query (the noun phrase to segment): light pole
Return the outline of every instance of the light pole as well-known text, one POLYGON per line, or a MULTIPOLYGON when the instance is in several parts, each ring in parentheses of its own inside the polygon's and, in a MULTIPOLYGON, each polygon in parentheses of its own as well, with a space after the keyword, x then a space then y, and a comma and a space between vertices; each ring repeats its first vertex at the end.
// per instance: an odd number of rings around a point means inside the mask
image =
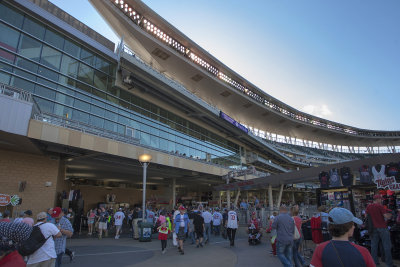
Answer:
POLYGON ((147 167, 149 164, 152 158, 152 156, 148 154, 143 154, 139 156, 139 162, 142 164, 143 168, 143 193, 142 216, 142 222, 143 224, 145 220, 146 202, 146 183, 147 167))

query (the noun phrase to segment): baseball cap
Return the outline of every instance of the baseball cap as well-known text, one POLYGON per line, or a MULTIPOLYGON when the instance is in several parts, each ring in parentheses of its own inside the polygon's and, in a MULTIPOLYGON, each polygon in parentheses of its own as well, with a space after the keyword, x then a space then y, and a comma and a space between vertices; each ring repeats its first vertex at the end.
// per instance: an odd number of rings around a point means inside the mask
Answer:
POLYGON ((186 210, 184 206, 181 206, 177 209, 182 210, 186 210))
POLYGON ((334 224, 344 224, 349 222, 353 222, 360 225, 363 223, 361 220, 355 217, 354 216, 350 211, 344 208, 340 208, 339 207, 332 209, 329 213, 329 217, 331 218, 332 222, 329 223, 334 224))
POLYGON ((382 196, 379 194, 375 195, 374 195, 373 199, 375 200, 376 199, 382 199, 382 196))
POLYGON ((41 213, 37 214, 37 220, 41 220, 47 218, 47 213, 45 212, 39 212, 41 213))
POLYGON ((59 217, 60 213, 61 215, 62 209, 59 207, 55 207, 52 212, 51 217, 52 217, 54 218, 59 217))
POLYGON ((29 216, 32 216, 32 211, 31 210, 27 210, 23 213, 29 216))

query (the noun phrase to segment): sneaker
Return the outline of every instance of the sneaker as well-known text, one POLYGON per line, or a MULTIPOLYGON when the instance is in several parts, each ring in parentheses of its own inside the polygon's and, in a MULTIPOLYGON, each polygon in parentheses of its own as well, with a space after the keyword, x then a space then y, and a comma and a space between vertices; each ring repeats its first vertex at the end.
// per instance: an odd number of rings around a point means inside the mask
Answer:
POLYGON ((203 247, 203 244, 200 243, 200 245, 199 243, 200 247, 203 247))
POLYGON ((196 245, 196 248, 199 248, 199 245, 196 245))
POLYGON ((184 251, 182 249, 180 253, 182 254, 180 255, 184 255, 184 251))
POLYGON ((73 250, 69 256, 70 258, 70 262, 72 262, 75 257, 75 253, 73 250))
POLYGON ((165 254, 166 253, 166 249, 164 249, 163 251, 162 249, 162 254, 165 254))

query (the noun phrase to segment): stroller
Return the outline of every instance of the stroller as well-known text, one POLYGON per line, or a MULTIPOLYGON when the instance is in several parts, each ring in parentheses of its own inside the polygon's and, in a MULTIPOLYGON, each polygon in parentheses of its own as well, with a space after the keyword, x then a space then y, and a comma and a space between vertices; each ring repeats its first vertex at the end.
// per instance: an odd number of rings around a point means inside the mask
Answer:
POLYGON ((249 245, 257 245, 261 243, 261 241, 262 233, 256 228, 254 224, 251 224, 248 229, 248 235, 249 233, 248 239, 249 245))

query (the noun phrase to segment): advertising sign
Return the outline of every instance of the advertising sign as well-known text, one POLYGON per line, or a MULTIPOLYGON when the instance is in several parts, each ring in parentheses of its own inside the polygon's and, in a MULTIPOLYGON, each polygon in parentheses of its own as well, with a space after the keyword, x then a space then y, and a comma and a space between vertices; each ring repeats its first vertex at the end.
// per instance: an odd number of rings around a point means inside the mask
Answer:
POLYGON ((6 206, 10 204, 13 206, 14 206, 18 205, 20 198, 16 195, 12 195, 0 194, 0 206, 6 206))
POLYGON ((397 183, 395 177, 393 176, 389 177, 383 176, 376 179, 374 180, 375 184, 376 184, 378 189, 388 189, 392 191, 400 191, 400 183, 397 183))
POLYGON ((243 125, 239 123, 232 118, 226 114, 224 112, 220 111, 220 117, 225 120, 227 121, 241 130, 246 133, 248 133, 248 129, 243 125))

